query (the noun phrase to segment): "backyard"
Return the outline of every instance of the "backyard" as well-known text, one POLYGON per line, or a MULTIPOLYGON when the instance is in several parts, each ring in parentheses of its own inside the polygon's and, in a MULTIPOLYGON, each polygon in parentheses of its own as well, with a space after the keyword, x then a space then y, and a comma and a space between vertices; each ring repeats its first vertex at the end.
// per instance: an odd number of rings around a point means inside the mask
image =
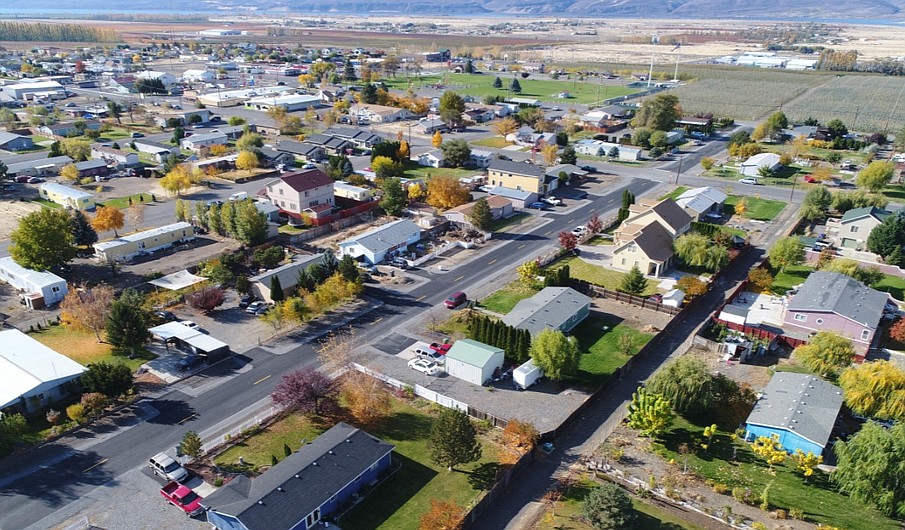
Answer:
POLYGON ((651 340, 653 334, 643 332, 626 324, 619 317, 600 317, 592 315, 572 330, 571 334, 577 338, 582 355, 576 380, 595 388, 602 384, 646 344, 651 340))
POLYGON ((98 341, 93 331, 73 328, 61 325, 47 327, 33 333, 29 333, 31 337, 57 352, 85 366, 91 363, 102 361, 124 363, 133 371, 149 360, 153 359, 154 355, 144 349, 140 350, 136 358, 132 359, 125 355, 119 355, 115 354, 110 344, 98 341))
POLYGON ((425 179, 432 176, 450 176, 457 179, 463 177, 469 177, 479 173, 475 170, 443 167, 437 168, 419 165, 415 162, 410 162, 405 165, 405 177, 414 179, 423 178, 425 179))
MULTIPOLYGON (((626 274, 600 266, 591 264, 576 256, 570 255, 555 262, 548 267, 554 271, 568 264, 570 271, 570 277, 576 279, 584 281, 611 290, 618 290, 626 274)), ((648 281, 648 288, 639 296, 648 296, 660 292, 656 283, 652 281, 648 281)))
POLYGON ((743 197, 746 202, 746 211, 740 216, 748 219, 764 221, 771 221, 782 211, 786 204, 780 201, 747 196, 729 195, 725 202, 724 211, 729 215, 735 214, 735 206, 743 197))

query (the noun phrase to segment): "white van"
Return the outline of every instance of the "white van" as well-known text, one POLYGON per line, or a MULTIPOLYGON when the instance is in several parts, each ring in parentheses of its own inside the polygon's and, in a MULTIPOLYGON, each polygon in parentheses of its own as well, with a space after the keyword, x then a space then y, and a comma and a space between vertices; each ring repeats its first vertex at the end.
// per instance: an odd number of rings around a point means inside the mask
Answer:
POLYGON ((244 192, 238 192, 231 195, 230 194, 229 201, 232 202, 236 202, 248 199, 248 193, 243 191, 244 192))

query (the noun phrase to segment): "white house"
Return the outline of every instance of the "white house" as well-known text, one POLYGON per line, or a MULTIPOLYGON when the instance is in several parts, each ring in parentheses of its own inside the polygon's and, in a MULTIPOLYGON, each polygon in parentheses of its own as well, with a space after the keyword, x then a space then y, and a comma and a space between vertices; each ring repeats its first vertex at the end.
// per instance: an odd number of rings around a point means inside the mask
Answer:
POLYGON ((490 151, 476 149, 472 149, 470 157, 471 161, 477 168, 485 169, 489 167, 494 157, 494 153, 490 151))
POLYGON ((127 260, 145 253, 151 253, 172 246, 173 244, 195 239, 195 235, 192 225, 186 222, 178 222, 172 224, 123 236, 107 241, 97 243, 93 245, 97 257, 104 262, 113 262, 127 260))
POLYGON ((216 75, 209 70, 194 69, 190 69, 183 72, 182 78, 184 82, 192 83, 199 82, 209 83, 216 80, 216 75))
POLYGON ((641 149, 636 147, 590 139, 586 139, 575 142, 574 146, 576 153, 590 156, 601 157, 608 156, 614 148, 618 150, 618 159, 628 161, 636 161, 640 159, 641 155, 641 149))
POLYGON ((352 109, 357 111, 357 115, 359 119, 366 119, 373 123, 386 123, 400 121, 408 119, 412 117, 412 113, 408 109, 371 104, 359 104, 352 109))
POLYGON ((43 199, 48 200, 61 205, 68 209, 85 210, 92 210, 95 206, 94 198, 92 194, 81 190, 76 189, 54 182, 47 182, 42 184, 39 189, 39 194, 43 199))
POLYGON ((15 288, 28 307, 35 309, 39 309, 62 301, 68 291, 67 283, 64 279, 48 271, 37 271, 23 267, 16 263, 11 256, 0 258, 0 279, 15 288))
POLYGON ((710 186, 690 189, 684 192, 676 199, 676 203, 695 220, 700 221, 704 220, 708 213, 722 214, 724 203, 727 197, 726 193, 710 186))
POLYGON ((760 153, 749 158, 740 164, 740 171, 743 176, 756 177, 760 176, 759 172, 761 167, 769 168, 770 171, 775 171, 781 168, 780 159, 780 155, 773 153, 760 153))
POLYGON ((0 411, 7 413, 21 412, 26 414, 39 412, 45 407, 65 397, 70 393, 79 390, 75 382, 87 369, 87 368, 42 344, 36 340, 16 329, 0 331, 0 411))
POLYGON ((335 197, 340 197, 356 201, 363 202, 370 201, 373 197, 371 189, 351 185, 342 181, 335 181, 333 184, 335 197))
POLYGON ((294 289, 297 285, 299 272, 317 263, 323 262, 323 253, 301 256, 295 256, 291 262, 249 278, 252 292, 258 299, 268 302, 272 301, 271 294, 271 287, 274 277, 279 278, 279 283, 285 294, 294 289))
POLYGON ((375 228, 366 232, 345 240, 339 243, 340 251, 340 256, 349 255, 356 259, 362 259, 372 265, 382 262, 392 252, 402 250, 420 240, 420 228, 409 219, 401 219, 375 228))
POLYGON ((91 158, 104 160, 109 165, 116 165, 131 166, 138 165, 139 161, 138 154, 130 151, 125 151, 102 145, 93 145, 91 151, 91 158))
POLYGON ((203 148, 209 148, 215 145, 226 145, 228 142, 227 136, 218 131, 206 134, 198 134, 182 139, 180 143, 182 148, 193 151, 198 151, 203 148))
POLYGON ((176 77, 173 75, 165 72, 148 70, 136 74, 137 79, 159 80, 163 85, 167 89, 176 84, 176 77))
POLYGON ((439 168, 445 166, 445 157, 443 153, 440 149, 434 149, 417 155, 416 159, 419 165, 429 167, 439 168))

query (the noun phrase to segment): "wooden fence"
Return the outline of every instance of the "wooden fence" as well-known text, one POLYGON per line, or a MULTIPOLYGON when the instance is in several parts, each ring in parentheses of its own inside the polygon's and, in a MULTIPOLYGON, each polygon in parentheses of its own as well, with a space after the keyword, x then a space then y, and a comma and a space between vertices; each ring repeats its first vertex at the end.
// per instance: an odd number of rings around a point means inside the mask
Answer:
POLYGON ((607 299, 611 299, 647 309, 668 314, 674 316, 682 311, 678 308, 665 305, 658 301, 621 292, 609 290, 589 283, 585 281, 574 279, 570 279, 572 286, 578 290, 591 296, 607 299))
POLYGON ((511 467, 498 471, 494 485, 476 504, 469 509, 465 515, 465 528, 472 528, 482 514, 488 510, 506 491, 512 481, 516 476, 534 457, 534 452, 529 452, 524 455, 511 467))
POLYGON ((281 236, 288 244, 297 246, 304 242, 326 234, 336 232, 344 228, 367 221, 373 219, 370 209, 364 212, 354 215, 347 216, 327 224, 311 227, 298 234, 289 235, 287 234, 281 234, 281 236))

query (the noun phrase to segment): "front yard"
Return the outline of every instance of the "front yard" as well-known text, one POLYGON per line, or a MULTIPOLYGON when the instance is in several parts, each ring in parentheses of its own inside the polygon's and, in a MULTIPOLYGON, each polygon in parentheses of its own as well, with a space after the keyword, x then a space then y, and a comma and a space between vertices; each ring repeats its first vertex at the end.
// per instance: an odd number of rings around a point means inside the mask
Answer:
POLYGON ((152 194, 148 193, 139 193, 128 196, 106 199, 99 202, 97 206, 107 206, 119 209, 124 209, 130 207, 129 200, 131 199, 133 204, 148 204, 152 203, 152 194))
POLYGON ((479 174, 480 171, 472 169, 449 168, 447 167, 437 168, 419 165, 417 162, 410 162, 405 165, 404 177, 412 179, 425 179, 432 176, 449 176, 458 179, 464 177, 470 177, 479 174))
MULTIPOLYGON (((618 290, 626 274, 624 273, 600 266, 588 263, 576 256, 567 256, 555 262, 549 266, 553 271, 569 264, 570 272, 570 277, 580 280, 611 290, 618 290)), ((647 289, 643 292, 641 296, 648 296, 660 292, 654 281, 649 281, 647 289)))
POLYGON ((133 371, 149 360, 153 359, 154 355, 142 349, 135 359, 129 359, 127 355, 116 355, 113 351, 112 346, 105 342, 98 342, 93 331, 87 330, 75 329, 61 325, 54 325, 28 335, 57 352, 85 366, 91 363, 103 361, 124 363, 133 371))
POLYGON ((485 309, 492 312, 504 315, 510 312, 519 301, 530 297, 539 292, 539 289, 532 288, 524 285, 521 281, 516 280, 508 285, 496 291, 489 296, 479 301, 478 307, 485 309))
POLYGON ((747 206, 746 211, 741 216, 748 219, 767 221, 773 220, 785 207, 786 203, 779 201, 748 196, 730 195, 726 198, 724 209, 725 213, 731 216, 735 214, 735 207, 743 197, 747 206))

